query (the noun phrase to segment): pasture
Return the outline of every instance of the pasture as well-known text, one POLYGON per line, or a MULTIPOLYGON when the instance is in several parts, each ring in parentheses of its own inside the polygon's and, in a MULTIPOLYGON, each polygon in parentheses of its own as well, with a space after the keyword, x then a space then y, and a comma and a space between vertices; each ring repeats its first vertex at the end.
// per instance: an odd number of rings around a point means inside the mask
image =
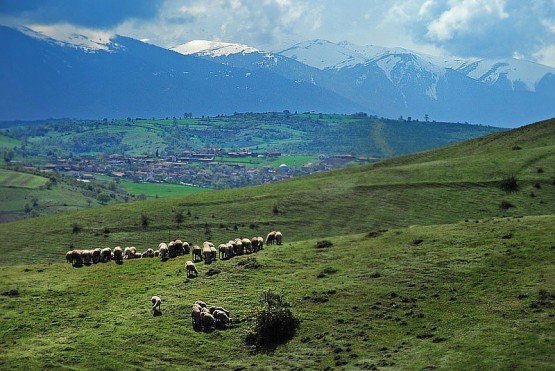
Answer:
POLYGON ((555 215, 555 126, 553 120, 443 148, 377 163, 260 186, 127 203, 0 225, 3 243, 0 247, 0 333, 0 368, 213 369, 245 369, 551 369, 555 363, 555 215), (118 266, 112 262, 74 269, 64 261, 67 249, 136 246, 140 252, 177 238, 197 245, 208 239, 216 245, 236 237, 262 236, 274 229, 284 233, 284 245, 265 247, 263 251, 209 264, 197 263, 200 277, 185 277, 185 256, 162 262, 157 258, 129 260, 118 266), (260 294, 267 290, 282 294, 301 323, 292 341, 259 353, 244 342, 253 325, 253 316, 260 294), (232 328, 205 333, 192 330, 190 312, 192 303, 199 299, 231 310, 232 328), (162 316, 152 317, 149 300, 153 294, 162 297, 162 316), (517 180, 515 188, 505 190, 500 186, 511 175, 517 180))
POLYGON ((392 368, 397 369, 421 369, 426 368, 455 369, 546 369, 553 365, 555 299, 554 216, 474 220, 448 225, 425 226, 329 238, 331 247, 317 248, 318 240, 287 242, 280 246, 268 246, 260 252, 210 264, 198 263, 199 278, 185 277, 185 256, 162 262, 157 258, 125 261, 120 267, 112 262, 77 269, 64 262, 63 255, 54 263, 27 264, 23 256, 18 266, 3 267, 0 273, 2 350, 0 360, 1 368, 71 368, 244 369, 288 368, 319 369, 344 367, 350 369, 392 368), (282 293, 302 323, 293 341, 266 353, 258 353, 243 343, 252 323, 252 314, 260 293, 268 289, 282 293), (228 308, 234 320, 232 328, 208 333, 193 331, 189 307, 198 299, 228 308), (155 294, 162 297, 162 316, 153 317, 150 311, 150 297, 155 294), (219 269, 221 273, 207 276, 208 269, 219 269))

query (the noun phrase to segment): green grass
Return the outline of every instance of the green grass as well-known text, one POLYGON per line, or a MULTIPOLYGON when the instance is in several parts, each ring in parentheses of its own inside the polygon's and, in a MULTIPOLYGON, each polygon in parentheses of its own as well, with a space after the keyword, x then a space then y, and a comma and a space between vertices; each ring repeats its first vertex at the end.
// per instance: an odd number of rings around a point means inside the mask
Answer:
POLYGON ((11 149, 19 145, 21 145, 21 141, 7 136, 2 134, 0 134, 0 149, 11 149))
POLYGON ((554 364, 555 270, 555 121, 551 120, 516 130, 380 163, 309 176, 263 186, 211 192, 115 205, 0 225, 3 243, 0 247, 0 319, 0 368, 16 368, 201 369, 370 369, 374 367, 398 369, 552 369, 554 364), (208 265, 199 262, 200 277, 187 280, 184 274, 185 256, 163 263, 156 259, 127 260, 121 267, 111 263, 77 269, 64 262, 66 249, 137 245, 139 252, 176 238, 198 244, 207 239, 217 244, 233 238, 263 235, 272 230, 283 231, 285 243, 254 254, 208 265), (260 293, 268 289, 283 294, 302 323, 294 339, 268 353, 255 353, 242 341, 251 328, 253 311, 260 293), (191 328, 190 305, 198 299, 229 308, 236 322, 230 330, 199 334, 191 328), (498 187, 500 181, 511 174, 518 178, 519 190, 509 194, 498 187), (162 296, 162 317, 151 316, 149 299, 153 295, 162 296), (237 262, 254 257, 261 267, 251 270, 237 262), (516 206, 504 211, 498 205, 504 200, 516 206), (318 241, 330 240, 332 247, 317 248, 318 241), (208 268, 219 268, 221 273, 208 277, 208 268), (184 220, 178 225, 174 216, 182 211, 184 220), (148 226, 141 225, 141 215, 147 215, 148 226))
POLYGON ((36 189, 46 184, 47 178, 30 174, 18 172, 0 168, 0 187, 12 187, 32 189, 36 189))
POLYGON ((180 196, 187 195, 209 191, 209 189, 199 187, 175 184, 142 183, 138 183, 129 181, 121 181, 120 184, 128 193, 135 195, 139 195, 143 194, 150 197, 159 197, 180 196))
POLYGON ((5 267, 0 271, 0 293, 18 290, 19 296, 5 296, 0 303, 0 329, 1 337, 0 368, 129 368, 186 369, 281 368, 323 369, 342 365, 351 369, 363 369, 372 366, 400 369, 420 369, 432 366, 441 369, 549 369, 555 360, 552 351, 555 341, 552 323, 555 304, 555 261, 553 250, 555 217, 544 217, 479 219, 455 224, 390 230, 374 237, 361 234, 332 237, 333 247, 316 249, 316 240, 288 242, 281 246, 268 247, 254 255, 219 261, 209 266, 199 263, 200 277, 187 280, 184 274, 184 256, 164 263, 156 259, 127 260, 121 267, 111 263, 76 269, 63 262, 5 267), (268 354, 253 352, 242 342, 251 325, 252 310, 261 292, 268 289, 282 293, 301 322, 300 329, 292 341, 268 354), (230 329, 206 333, 193 331, 190 320, 190 305, 198 299, 229 308, 236 324, 230 329), (155 294, 162 297, 162 317, 151 317, 149 298, 155 294), (253 257, 262 267, 249 270, 237 262, 253 257), (207 269, 218 267, 222 273, 208 277, 207 269), (541 301, 542 290, 553 296, 541 301))

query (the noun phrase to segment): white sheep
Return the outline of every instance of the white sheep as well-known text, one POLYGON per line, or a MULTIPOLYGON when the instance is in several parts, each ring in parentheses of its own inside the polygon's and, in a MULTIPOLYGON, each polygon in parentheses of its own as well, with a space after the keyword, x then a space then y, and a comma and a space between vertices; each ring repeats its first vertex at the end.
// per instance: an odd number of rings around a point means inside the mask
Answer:
POLYGON ((159 246, 159 256, 162 261, 165 261, 169 259, 169 251, 168 246, 164 243, 160 243, 159 246))
POLYGON ((113 251, 114 257, 116 264, 123 264, 123 251, 120 246, 116 246, 113 251))
POLYGON ((151 300, 152 304, 152 311, 154 316, 158 316, 162 314, 161 309, 161 298, 158 296, 152 296, 151 300))
POLYGON ((199 273, 195 265, 192 261, 187 261, 186 264, 186 270, 187 276, 192 276, 194 272, 195 276, 197 277, 199 273))
POLYGON ((283 237, 281 232, 280 231, 276 231, 275 236, 275 240, 278 245, 281 245, 282 243, 282 237, 283 237))

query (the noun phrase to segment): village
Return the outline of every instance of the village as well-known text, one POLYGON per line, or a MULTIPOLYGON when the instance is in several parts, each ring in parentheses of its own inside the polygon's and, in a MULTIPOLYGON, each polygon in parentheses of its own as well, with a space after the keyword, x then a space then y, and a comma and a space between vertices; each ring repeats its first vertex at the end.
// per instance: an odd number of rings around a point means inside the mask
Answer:
POLYGON ((173 154, 136 155, 114 154, 81 155, 68 158, 58 157, 39 168, 44 171, 56 171, 61 174, 75 178, 85 182, 93 180, 99 175, 108 176, 115 179, 123 179, 135 182, 152 183, 165 183, 182 184, 215 189, 232 188, 269 183, 297 176, 344 167, 355 163, 368 162, 375 160, 367 158, 357 158, 351 155, 338 155, 332 156, 320 155, 313 161, 297 167, 290 166, 283 163, 276 166, 267 164, 278 162, 283 155, 279 152, 254 152, 246 149, 235 152, 228 152, 220 148, 205 148, 199 151, 185 150, 178 155, 173 154))

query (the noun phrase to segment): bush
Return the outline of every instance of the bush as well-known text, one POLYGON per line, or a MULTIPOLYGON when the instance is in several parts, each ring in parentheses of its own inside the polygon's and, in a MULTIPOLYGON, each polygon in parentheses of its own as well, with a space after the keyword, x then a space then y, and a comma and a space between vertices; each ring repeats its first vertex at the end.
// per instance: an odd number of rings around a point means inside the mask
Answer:
POLYGON ((516 192, 518 189, 518 185, 516 177, 513 175, 510 176, 502 180, 499 184, 499 188, 508 193, 516 192))
POLYGON ((327 240, 321 240, 323 241, 318 241, 316 245, 316 248, 325 248, 333 246, 333 243, 331 241, 327 240))
POLYGON ((507 201, 503 200, 502 202, 501 200, 500 206, 499 204, 500 209, 505 210, 509 210, 507 209, 515 207, 514 205, 507 201))
POLYGON ((284 301, 282 296, 269 290, 261 294, 260 302, 262 306, 255 315, 256 321, 253 331, 247 335, 246 340, 247 344, 256 346, 258 348, 264 348, 274 346, 288 341, 294 336, 299 325, 299 319, 295 317, 289 308, 290 305, 284 301))
POLYGON ((81 226, 77 223, 73 223, 72 226, 72 233, 77 233, 81 231, 81 226))

